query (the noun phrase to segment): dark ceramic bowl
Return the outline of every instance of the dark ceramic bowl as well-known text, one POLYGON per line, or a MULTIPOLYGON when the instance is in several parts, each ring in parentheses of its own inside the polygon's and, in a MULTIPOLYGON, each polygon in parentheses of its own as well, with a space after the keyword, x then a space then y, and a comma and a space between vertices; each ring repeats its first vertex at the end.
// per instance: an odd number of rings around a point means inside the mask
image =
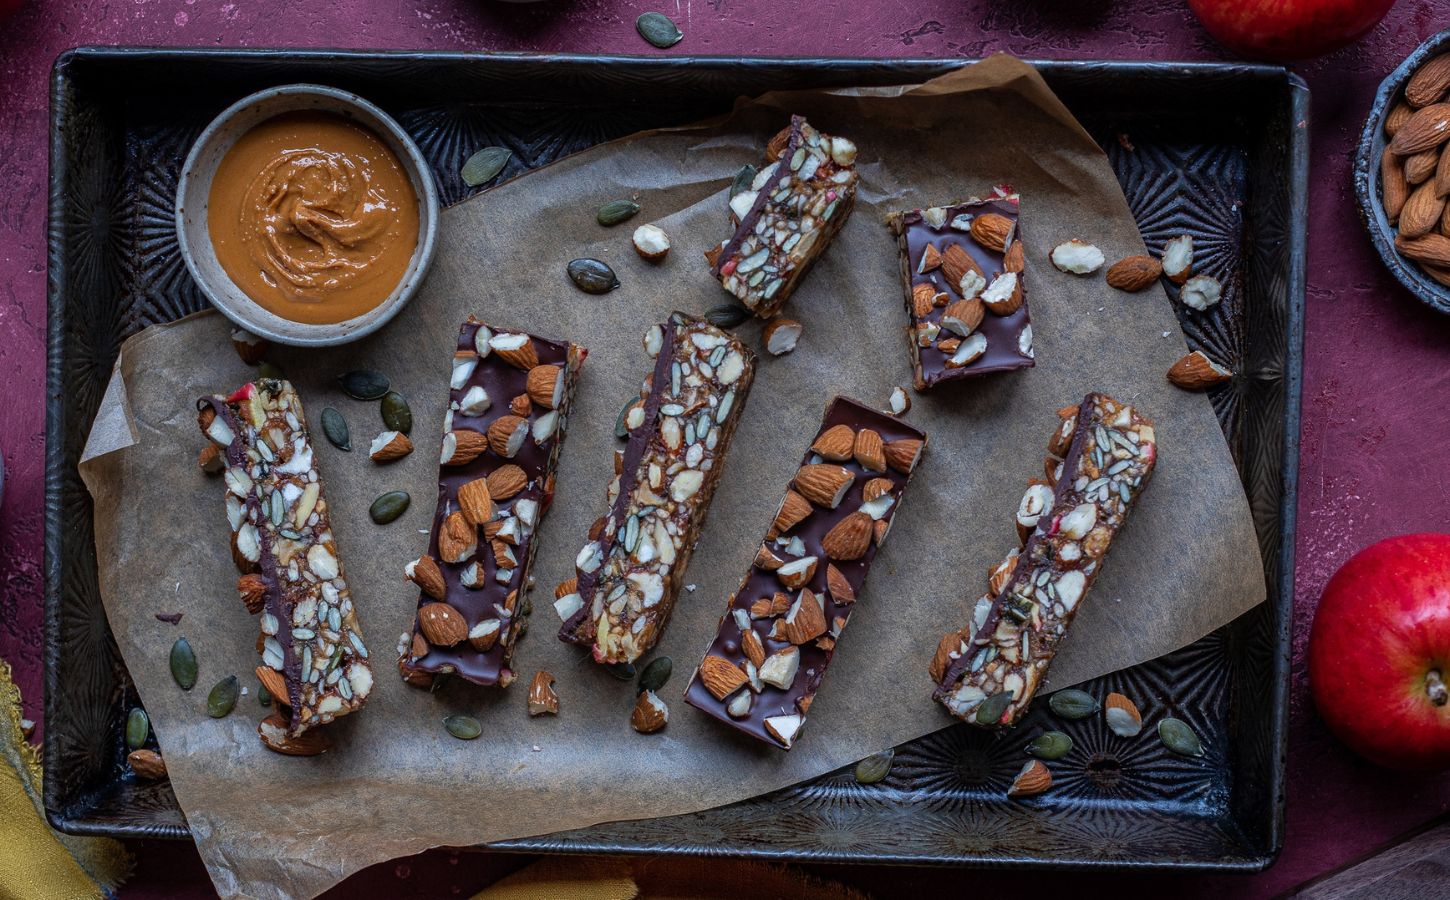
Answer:
POLYGON ((1424 273, 1419 267, 1399 254, 1394 247, 1395 228, 1388 222, 1380 200, 1380 160, 1387 142, 1383 125, 1390 110, 1401 98, 1405 84, 1421 64, 1440 53, 1450 51, 1450 29, 1435 35, 1422 44, 1381 83, 1362 133, 1355 159, 1353 173, 1355 192, 1372 243, 1391 274, 1421 301, 1442 313, 1450 314, 1450 287, 1443 286, 1424 273))

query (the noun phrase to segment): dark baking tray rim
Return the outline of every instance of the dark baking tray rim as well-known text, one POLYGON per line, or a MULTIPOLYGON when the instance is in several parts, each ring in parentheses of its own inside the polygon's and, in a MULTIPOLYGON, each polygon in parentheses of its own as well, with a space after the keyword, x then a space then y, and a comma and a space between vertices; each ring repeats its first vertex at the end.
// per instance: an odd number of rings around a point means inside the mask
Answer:
MULTIPOLYGON (((1284 371, 1282 479, 1277 583, 1266 602, 1273 605, 1277 624, 1272 659, 1272 740, 1275 762, 1264 790, 1270 795, 1269 850, 1260 855, 1231 860, 1064 860, 1028 856, 1005 862, 999 858, 929 859, 896 854, 867 855, 826 851, 809 853, 753 848, 746 855, 765 859, 821 862, 988 866, 1021 865, 1047 869, 1090 869, 1254 872, 1271 866, 1282 848, 1284 828, 1284 773, 1286 758, 1302 381, 1307 195, 1309 160, 1309 92, 1303 80, 1280 66, 1248 63, 1026 59, 1048 78, 1109 73, 1137 79, 1191 80, 1231 72, 1258 78, 1282 77, 1289 95, 1291 133, 1285 137, 1288 150, 1289 211, 1285 234, 1288 263, 1284 371)), ((174 60, 352 62, 484 63, 503 67, 544 64, 564 67, 627 64, 667 73, 697 66, 728 65, 748 71, 783 66, 807 69, 832 68, 847 80, 872 73, 904 76, 900 83, 923 80, 980 60, 955 58, 882 58, 587 55, 546 53, 317 49, 237 49, 86 46, 63 51, 54 64, 51 83, 49 216, 53 223, 66 210, 60 187, 69 175, 60 137, 63 129, 57 102, 75 61, 174 60)), ((65 419, 61 395, 63 370, 55 350, 64 344, 67 296, 55 271, 48 274, 48 322, 45 570, 45 655, 46 717, 51 715, 60 646, 54 624, 61 608, 61 551, 64 522, 58 502, 60 481, 66 468, 63 445, 65 419)), ((46 789, 46 812, 51 824, 64 833, 115 837, 190 838, 188 829, 171 826, 143 827, 102 823, 76 817, 58 808, 46 789)), ((521 852, 603 853, 633 855, 733 855, 678 847, 650 848, 607 841, 558 847, 544 845, 542 836, 488 844, 487 848, 521 852)), ((48 230, 48 244, 55 240, 54 228, 48 230)))

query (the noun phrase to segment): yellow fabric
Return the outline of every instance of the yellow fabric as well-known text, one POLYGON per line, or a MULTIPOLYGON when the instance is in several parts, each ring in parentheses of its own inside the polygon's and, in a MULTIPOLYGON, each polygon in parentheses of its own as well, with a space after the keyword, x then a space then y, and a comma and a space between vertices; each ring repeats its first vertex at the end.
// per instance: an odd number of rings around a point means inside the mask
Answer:
POLYGON ((113 840, 60 835, 49 827, 44 814, 41 796, 42 776, 38 749, 25 739, 21 724, 20 690, 13 682, 9 665, 0 660, 0 791, 0 898, 20 900, 80 900, 107 896, 131 870, 132 861, 120 843, 113 840))
POLYGON ((733 900, 740 897, 790 897, 802 900, 866 900, 866 895, 834 882, 828 882, 784 866, 740 860, 705 858, 659 858, 647 860, 586 857, 546 857, 503 879, 474 896, 473 900, 688 900, 733 900))

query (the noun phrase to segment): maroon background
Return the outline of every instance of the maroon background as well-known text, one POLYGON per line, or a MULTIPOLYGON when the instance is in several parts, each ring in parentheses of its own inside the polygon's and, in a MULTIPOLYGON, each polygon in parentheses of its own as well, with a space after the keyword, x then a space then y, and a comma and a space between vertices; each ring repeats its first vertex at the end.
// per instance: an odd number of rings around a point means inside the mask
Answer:
MULTIPOLYGON (((1450 22, 1445 0, 1401 0, 1385 21, 1356 46, 1296 67, 1313 90, 1308 309, 1287 845, 1279 864, 1254 878, 1143 876, 1011 876, 1011 887, 1037 889, 1057 883, 1080 897, 1112 884, 1116 892, 1158 889, 1179 896, 1272 896, 1450 809, 1450 776, 1413 778, 1390 775, 1360 763, 1332 741, 1313 711, 1304 682, 1303 647, 1316 600, 1330 574, 1355 550, 1383 536, 1417 530, 1445 530, 1447 418, 1443 399, 1450 395, 1450 319, 1427 310, 1390 280, 1372 253, 1355 209, 1349 175, 1352 146, 1378 82, 1417 44, 1450 22)), ((43 486, 47 77, 56 54, 77 44, 535 50, 592 53, 658 54, 634 33, 633 19, 652 5, 634 0, 551 0, 527 7, 480 0, 289 2, 285 0, 94 0, 66 3, 31 0, 0 32, 0 438, 9 477, 0 524, 0 656, 14 666, 30 718, 41 719, 41 545, 43 486)), ((975 57, 994 51, 1053 58, 1226 59, 1179 0, 821 0, 782 3, 777 0, 663 0, 654 7, 676 18, 686 36, 670 53, 713 54, 975 57)), ((466 896, 525 858, 439 851, 372 869, 335 891, 334 896, 466 896)), ((210 887, 192 849, 183 844, 137 844, 140 869, 122 897, 209 896, 210 887)), ((877 894, 961 886, 961 875, 948 871, 812 867, 877 894)), ((976 874, 973 889, 1007 887, 1007 875, 976 874)))

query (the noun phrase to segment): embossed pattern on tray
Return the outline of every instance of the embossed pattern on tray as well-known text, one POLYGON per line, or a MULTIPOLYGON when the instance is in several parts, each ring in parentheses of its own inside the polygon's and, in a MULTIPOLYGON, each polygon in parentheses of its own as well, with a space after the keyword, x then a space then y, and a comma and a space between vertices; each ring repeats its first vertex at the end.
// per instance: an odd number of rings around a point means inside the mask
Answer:
MULTIPOLYGON (((898 748, 892 773, 879 784, 858 785, 850 768, 727 807, 665 819, 615 823, 497 845, 513 849, 571 852, 738 853, 788 859, 1258 868, 1273 860, 1282 830, 1283 686, 1287 676, 1286 561, 1291 561, 1302 285, 1302 189, 1303 145, 1293 134, 1307 96, 1292 75, 1267 67, 1047 62, 1043 74, 1106 148, 1151 251, 1181 232, 1195 236, 1197 269, 1222 279, 1225 301, 1207 315, 1177 308, 1188 340, 1241 373, 1211 396, 1244 479, 1263 550, 1271 601, 1191 647, 1085 685, 1096 696, 1119 690, 1138 701, 1147 726, 1139 739, 1118 739, 1097 718, 1064 723, 1040 704, 1014 732, 995 736, 959 724, 898 748), (1018 803, 1003 796, 1032 737, 1047 727, 1068 732, 1075 746, 1053 769, 1057 785, 1050 793, 1018 803), (1153 737, 1152 727, 1166 714, 1189 721, 1209 749, 1204 760, 1176 758, 1153 737), (1259 103, 1247 111, 1236 97, 1257 90, 1259 103)), ((316 80, 358 90, 386 107, 415 136, 434 169, 446 204, 470 194, 457 175, 462 160, 483 145, 503 145, 514 151, 505 178, 612 137, 723 111, 735 96, 771 88, 921 81, 951 67, 944 62, 611 60, 409 54, 83 53, 60 64, 55 87, 51 253, 50 435, 47 492, 47 806, 57 825, 83 833, 182 836, 186 826, 168 787, 122 778, 122 722, 135 697, 108 630, 96 583, 90 499, 73 468, 123 338, 149 325, 174 320, 205 305, 178 256, 170 206, 182 157, 204 123, 234 97, 265 84, 316 80), (208 73, 207 84, 164 95, 189 67, 208 73)))

